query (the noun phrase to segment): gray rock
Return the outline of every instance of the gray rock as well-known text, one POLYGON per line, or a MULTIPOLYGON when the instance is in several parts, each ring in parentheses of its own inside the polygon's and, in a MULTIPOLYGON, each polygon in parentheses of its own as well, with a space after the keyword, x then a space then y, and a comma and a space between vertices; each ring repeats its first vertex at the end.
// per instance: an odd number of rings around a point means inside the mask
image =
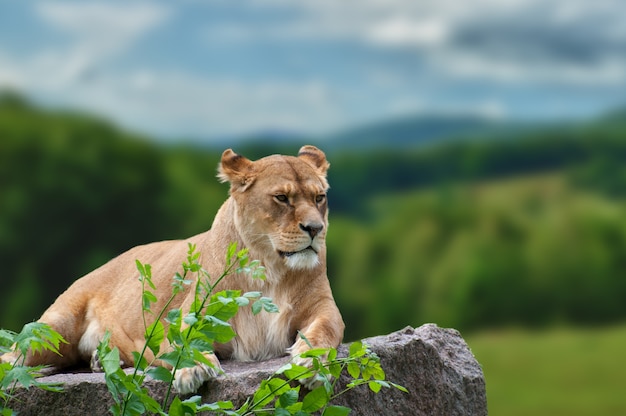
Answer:
MULTIPOLYGON (((485 382, 481 368, 457 330, 442 329, 431 323, 415 329, 409 327, 385 336, 369 338, 364 341, 380 358, 388 380, 406 387, 410 393, 405 393, 395 389, 384 389, 376 395, 365 386, 352 390, 337 399, 334 404, 350 407, 353 415, 371 416, 388 415, 442 416, 465 415, 487 415, 485 382)), ((65 393, 56 393, 35 389, 20 389, 10 406, 22 415, 61 415, 65 416, 82 415, 106 415, 112 402, 106 387, 103 374, 85 373, 66 374, 45 377, 42 381, 64 383, 65 393)), ((262 380, 269 377, 274 371, 288 361, 287 357, 256 363, 222 362, 226 374, 206 383, 199 391, 205 403, 231 399, 236 406, 242 404, 257 388, 262 380)), ((147 386, 156 399, 164 397, 166 388, 163 382, 148 381, 147 386)), ((348 344, 339 347, 339 356, 347 356, 348 344)), ((343 375, 339 383, 341 389, 348 382, 349 376, 343 375)))

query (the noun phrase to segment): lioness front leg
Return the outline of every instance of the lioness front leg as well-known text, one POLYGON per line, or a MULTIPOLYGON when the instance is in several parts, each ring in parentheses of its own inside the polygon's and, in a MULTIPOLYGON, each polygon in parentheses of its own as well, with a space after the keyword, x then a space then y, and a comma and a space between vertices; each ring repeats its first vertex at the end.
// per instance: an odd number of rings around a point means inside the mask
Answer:
MULTIPOLYGON (((203 383, 223 373, 219 360, 213 351, 203 351, 202 354, 211 365, 202 362, 196 361, 194 366, 177 369, 174 373, 173 387, 181 394, 186 394, 196 392, 203 383)), ((193 292, 185 298, 180 310, 189 311, 195 299, 193 292)), ((165 351, 171 348, 168 340, 164 340, 160 350, 165 351)), ((162 365, 172 371, 172 366, 163 362, 162 365)), ((185 330, 189 326, 184 322, 180 330, 185 330)))
MULTIPOLYGON (((289 352, 292 357, 295 364, 311 368, 312 364, 312 358, 303 358, 299 355, 313 348, 335 348, 341 343, 343 336, 344 325, 341 317, 334 316, 332 319, 322 317, 314 320, 311 324, 300 330, 300 333, 295 343, 289 348, 289 352)), ((318 377, 314 376, 300 381, 307 388, 311 390, 321 385, 322 382, 318 377)))

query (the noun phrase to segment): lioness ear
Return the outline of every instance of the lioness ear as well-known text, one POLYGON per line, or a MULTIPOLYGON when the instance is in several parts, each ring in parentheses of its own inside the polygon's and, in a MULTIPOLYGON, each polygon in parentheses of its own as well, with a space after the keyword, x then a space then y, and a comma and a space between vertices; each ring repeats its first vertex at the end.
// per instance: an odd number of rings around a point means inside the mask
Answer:
POLYGON ((321 150, 314 146, 310 145, 305 145, 299 150, 298 157, 302 159, 312 166, 317 169, 320 173, 325 175, 331 163, 327 162, 325 154, 321 150))
POLYGON ((236 153, 232 149, 228 149, 223 152, 218 170, 218 179, 222 182, 231 182, 231 190, 235 189, 244 190, 252 184, 254 179, 253 172, 253 162, 246 158, 236 153))

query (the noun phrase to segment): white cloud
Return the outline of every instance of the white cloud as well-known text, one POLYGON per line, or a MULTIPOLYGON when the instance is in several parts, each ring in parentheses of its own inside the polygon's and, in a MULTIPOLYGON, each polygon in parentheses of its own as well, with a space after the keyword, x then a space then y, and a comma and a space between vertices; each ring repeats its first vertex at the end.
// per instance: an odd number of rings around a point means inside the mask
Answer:
POLYGON ((58 31, 69 35, 69 39, 62 43, 36 52, 36 57, 30 59, 29 66, 34 66, 33 71, 38 71, 57 78, 48 83, 56 83, 60 87, 72 82, 82 82, 83 78, 91 76, 102 65, 130 50, 136 41, 165 21, 170 14, 168 10, 155 3, 119 3, 115 4, 92 2, 85 3, 77 2, 41 2, 36 5, 35 11, 42 20, 58 31))
POLYGON ((611 58, 593 63, 574 64, 570 62, 550 61, 529 62, 525 65, 515 59, 494 59, 488 56, 482 56, 475 54, 469 54, 462 51, 454 51, 449 53, 441 53, 432 57, 432 63, 439 68, 445 68, 446 73, 454 78, 467 79, 482 79, 490 81, 520 85, 531 84, 568 85, 592 87, 597 86, 623 85, 626 81, 626 60, 611 58))
POLYGON ((434 19, 418 21, 413 21, 405 17, 399 16, 376 24, 371 27, 366 34, 366 38, 375 44, 392 46, 396 45, 403 46, 407 45, 416 46, 435 46, 443 44, 446 41, 449 34, 449 27, 441 20, 434 19))
POLYGON ((41 3, 35 8, 40 17, 54 28, 69 35, 69 39, 42 47, 27 54, 0 54, 0 86, 11 86, 46 101, 94 112, 113 119, 130 128, 137 128, 166 137, 226 135, 246 133, 261 129, 282 128, 303 131, 323 130, 334 127, 341 118, 341 112, 334 103, 332 89, 320 81, 312 80, 287 81, 283 80, 243 80, 221 76, 210 76, 187 72, 183 69, 178 72, 167 72, 158 68, 137 68, 123 71, 108 63, 124 59, 123 54, 131 52, 135 42, 166 19, 169 13, 159 6, 146 3, 139 4, 65 3, 41 3))
MULTIPOLYGON (((592 85, 623 84, 626 71, 626 8, 621 0, 491 0, 458 1, 454 0, 306 0, 295 2, 281 0, 257 1, 258 6, 289 8, 298 11, 295 18, 265 33, 278 33, 277 38, 289 39, 301 37, 316 39, 355 39, 378 48, 401 47, 418 56, 441 76, 463 77, 504 82, 551 82, 592 85)), ((263 31, 258 31, 251 39, 263 35, 263 31)))
POLYGON ((160 24, 167 18, 169 13, 164 7, 154 3, 124 3, 113 4, 109 3, 55 2, 41 2, 35 9, 43 20, 60 30, 68 33, 74 37, 74 42, 95 49, 99 52, 107 54, 126 50, 137 39, 160 24))
POLYGON ((120 75, 114 78, 102 79, 93 86, 66 90, 74 103, 97 113, 112 117, 127 126, 140 126, 152 132, 157 131, 164 137, 203 137, 221 135, 243 134, 270 128, 280 128, 307 132, 335 127, 341 117, 341 111, 333 105, 332 90, 321 82, 302 82, 268 81, 252 83, 230 78, 212 79, 180 73, 170 73, 141 70, 127 76, 120 75))

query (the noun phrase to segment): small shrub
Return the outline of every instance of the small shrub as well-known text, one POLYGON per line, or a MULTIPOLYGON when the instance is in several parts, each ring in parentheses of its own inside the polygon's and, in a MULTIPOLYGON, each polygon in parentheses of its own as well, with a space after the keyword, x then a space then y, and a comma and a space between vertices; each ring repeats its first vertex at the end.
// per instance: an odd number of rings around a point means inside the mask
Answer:
POLYGON ((59 347, 61 343, 66 343, 62 336, 45 324, 37 322, 31 322, 23 327, 21 333, 0 329, 0 354, 11 352, 17 352, 17 359, 13 362, 0 362, 0 415, 6 416, 15 414, 8 406, 16 387, 21 386, 25 388, 36 387, 51 391, 59 392, 63 390, 59 384, 43 383, 36 380, 45 366, 31 367, 24 365, 27 354, 29 350, 33 352, 48 350, 59 354, 59 347))

